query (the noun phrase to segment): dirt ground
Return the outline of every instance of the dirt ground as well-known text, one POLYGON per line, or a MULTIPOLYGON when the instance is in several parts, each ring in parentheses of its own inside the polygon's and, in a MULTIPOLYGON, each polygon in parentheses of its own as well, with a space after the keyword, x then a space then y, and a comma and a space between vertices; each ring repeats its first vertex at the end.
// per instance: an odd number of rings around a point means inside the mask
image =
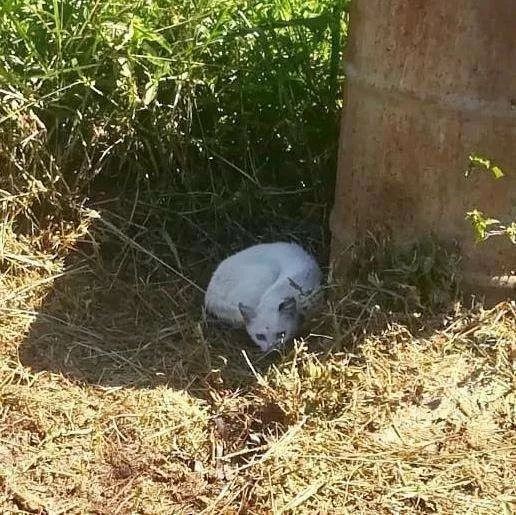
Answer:
POLYGON ((264 357, 248 343, 245 335, 206 326, 201 315, 202 293, 186 278, 203 287, 224 249, 213 253, 184 244, 181 263, 163 241, 122 239, 113 253, 108 238, 92 231, 86 218, 82 227, 27 238, 4 233, 0 290, 0 505, 3 513, 428 513, 510 514, 516 507, 516 451, 514 373, 516 330, 516 304, 508 301, 486 310, 477 303, 456 304, 441 312, 388 312, 371 285, 356 285, 344 294, 329 296, 324 312, 312 324, 311 333, 281 352, 264 357))

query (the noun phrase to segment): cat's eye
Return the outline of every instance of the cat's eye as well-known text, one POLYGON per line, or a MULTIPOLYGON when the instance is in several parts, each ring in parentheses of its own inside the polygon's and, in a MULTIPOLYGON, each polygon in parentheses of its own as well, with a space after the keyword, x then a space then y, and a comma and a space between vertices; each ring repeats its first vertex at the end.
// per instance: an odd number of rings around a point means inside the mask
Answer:
POLYGON ((286 334, 284 330, 283 332, 280 332, 276 333, 276 338, 281 340, 284 339, 286 334))
POLYGON ((266 341, 266 337, 265 334, 257 334, 255 335, 257 340, 260 341, 266 341))

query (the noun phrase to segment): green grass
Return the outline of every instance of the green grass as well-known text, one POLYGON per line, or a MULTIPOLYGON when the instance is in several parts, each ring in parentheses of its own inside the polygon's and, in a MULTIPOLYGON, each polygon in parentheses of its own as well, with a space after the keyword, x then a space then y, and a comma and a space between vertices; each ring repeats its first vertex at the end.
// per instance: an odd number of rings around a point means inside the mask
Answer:
POLYGON ((295 215, 301 204, 322 202, 331 196, 334 176, 339 99, 339 60, 345 28, 342 0, 307 2, 296 0, 279 2, 207 1, 33 1, 12 0, 0 6, 0 119, 3 171, 0 186, 11 193, 27 194, 39 222, 46 215, 69 218, 71 198, 79 202, 91 191, 106 190, 144 195, 147 202, 173 212, 199 210, 224 222, 224 213, 247 214, 249 219, 273 210, 295 215))

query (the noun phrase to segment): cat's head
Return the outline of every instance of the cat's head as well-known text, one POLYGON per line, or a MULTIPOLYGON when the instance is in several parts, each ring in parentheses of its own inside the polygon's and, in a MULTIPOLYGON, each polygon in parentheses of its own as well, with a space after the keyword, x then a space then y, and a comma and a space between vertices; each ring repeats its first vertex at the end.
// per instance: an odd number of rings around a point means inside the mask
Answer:
POLYGON ((295 297, 288 297, 276 306, 259 307, 258 309, 254 309, 239 302, 239 308, 245 323, 246 330, 251 338, 264 352, 281 345, 292 339, 297 333, 300 318, 295 297))

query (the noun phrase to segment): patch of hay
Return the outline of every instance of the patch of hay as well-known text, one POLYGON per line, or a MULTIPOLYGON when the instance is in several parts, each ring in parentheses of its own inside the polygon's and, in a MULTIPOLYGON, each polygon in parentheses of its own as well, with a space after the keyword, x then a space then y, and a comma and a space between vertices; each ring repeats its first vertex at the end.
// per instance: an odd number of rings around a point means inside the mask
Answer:
MULTIPOLYGON (((249 345, 244 334, 213 330, 205 326, 200 315, 200 292, 162 265, 158 254, 142 242, 137 249, 128 240, 109 260, 100 252, 82 252, 79 243, 73 257, 64 258, 71 242, 80 240, 96 248, 88 225, 61 235, 63 248, 52 245, 49 233, 24 240, 4 231, 0 293, 0 461, 0 505, 5 513, 231 513, 509 513, 514 509, 516 477, 514 358, 516 327, 516 304, 507 301, 490 310, 460 308, 438 315, 398 316, 377 305, 374 291, 361 287, 330 303, 316 326, 321 335, 312 335, 281 353, 265 358, 249 345)), ((197 279, 208 275, 217 262, 194 252, 181 266, 181 273, 197 279)))

